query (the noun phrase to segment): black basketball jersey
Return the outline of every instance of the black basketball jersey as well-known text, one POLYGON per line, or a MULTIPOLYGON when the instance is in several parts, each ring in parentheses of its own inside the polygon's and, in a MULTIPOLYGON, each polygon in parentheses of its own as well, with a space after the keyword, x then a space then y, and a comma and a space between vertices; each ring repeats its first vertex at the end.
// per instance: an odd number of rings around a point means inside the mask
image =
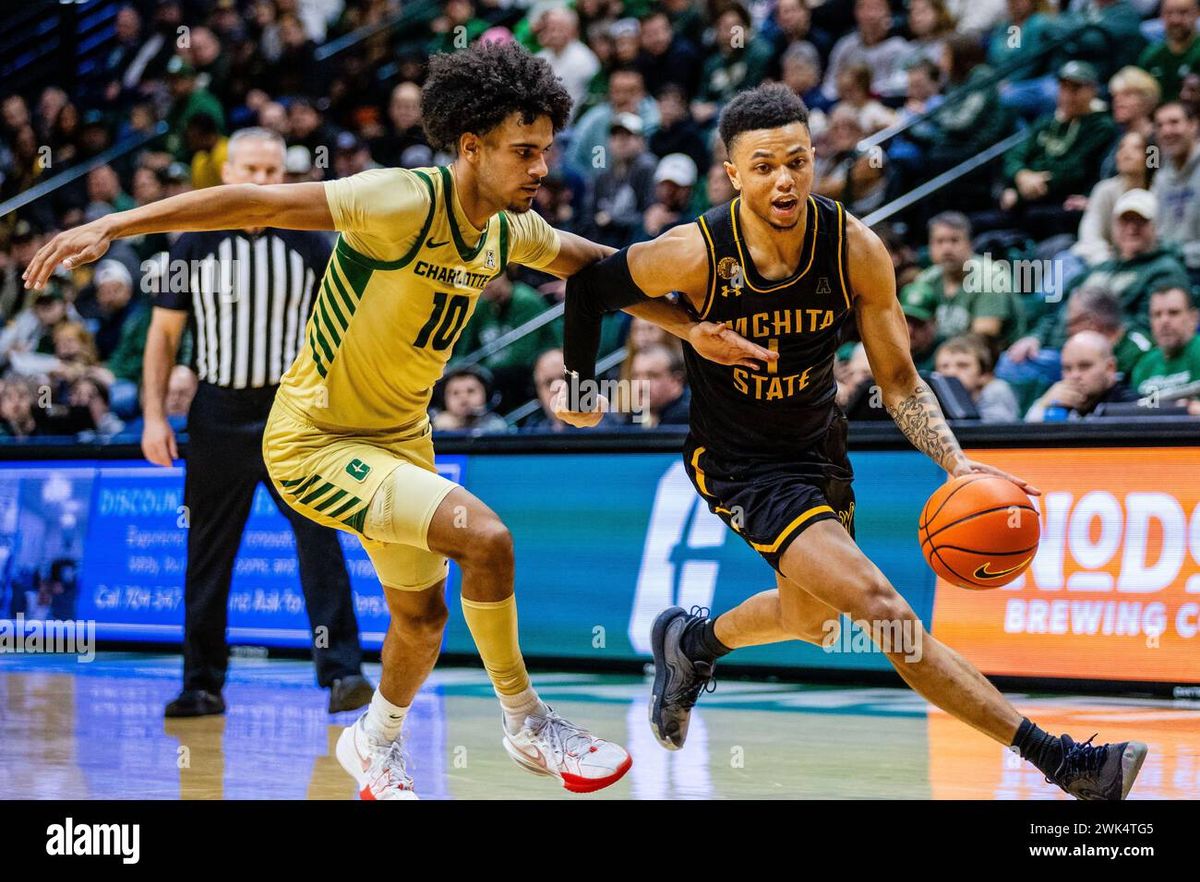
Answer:
POLYGON ((695 441, 715 453, 735 459, 789 457, 823 437, 836 411, 833 365, 843 323, 852 310, 846 266, 845 210, 841 204, 817 195, 808 196, 805 243, 798 266, 790 277, 772 282, 763 278, 754 266, 737 217, 741 198, 711 209, 697 220, 709 253, 709 289, 698 318, 727 323, 746 339, 779 353, 779 359, 762 369, 720 365, 698 356, 690 346, 684 347, 687 373, 692 392, 690 424, 695 441))

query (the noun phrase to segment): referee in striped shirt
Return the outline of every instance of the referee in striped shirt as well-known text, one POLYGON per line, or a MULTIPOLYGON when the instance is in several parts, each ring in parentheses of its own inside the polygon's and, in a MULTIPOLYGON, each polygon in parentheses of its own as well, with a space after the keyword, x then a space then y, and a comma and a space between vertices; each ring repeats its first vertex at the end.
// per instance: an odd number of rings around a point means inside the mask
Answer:
MULTIPOLYGON (((184 498, 189 518, 187 566, 185 580, 184 681, 181 694, 166 706, 166 717, 217 715, 226 709, 222 695, 228 660, 226 636, 228 600, 235 559, 257 486, 263 482, 295 533, 301 583, 314 636, 313 653, 319 685, 330 689, 329 712, 357 709, 370 701, 374 688, 361 676, 361 653, 350 585, 337 532, 314 523, 281 501, 268 478, 261 452, 264 427, 279 381, 298 353, 318 285, 330 256, 330 244, 321 233, 270 229, 183 233, 159 267, 159 285, 145 351, 143 453, 153 463, 169 467, 178 457, 175 436, 164 414, 168 380, 184 330, 192 329, 199 386, 188 416, 189 441, 184 498)), ((233 134, 222 174, 223 183, 275 184, 284 181, 285 143, 276 133, 254 127, 233 134)))

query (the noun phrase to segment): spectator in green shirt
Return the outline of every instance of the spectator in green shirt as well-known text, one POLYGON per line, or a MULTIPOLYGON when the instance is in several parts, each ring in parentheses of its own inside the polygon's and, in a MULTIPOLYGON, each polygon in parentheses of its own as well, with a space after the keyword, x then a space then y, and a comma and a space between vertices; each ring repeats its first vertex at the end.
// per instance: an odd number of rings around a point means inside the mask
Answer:
MULTIPOLYGON (((1150 309, 1151 329, 1156 346, 1139 361, 1133 372, 1133 386, 1139 395, 1148 396, 1157 392, 1163 403, 1171 397, 1171 393, 1186 385, 1200 382, 1200 339, 1197 335, 1197 326, 1200 315, 1190 291, 1180 286, 1154 292, 1151 296, 1150 309)), ((1193 395, 1191 407, 1200 414, 1200 395, 1193 395)))
POLYGON ((1023 310, 1018 296, 1009 285, 999 285, 978 269, 986 263, 971 251, 971 226, 966 216, 958 212, 943 212, 929 221, 929 250, 933 264, 902 290, 901 302, 920 296, 912 289, 922 288, 936 305, 937 341, 967 333, 975 333, 988 340, 993 347, 1003 348, 1024 331, 1023 310))
POLYGON ((934 356, 937 348, 938 330, 936 314, 938 303, 938 297, 928 286, 911 284, 903 287, 900 299, 902 311, 906 317, 910 341, 910 351, 914 364, 920 372, 934 369, 934 356))
POLYGON ((1039 241, 1061 233, 1075 233, 1083 212, 1064 209, 1064 202, 1071 196, 1086 195, 1099 179, 1100 167, 1117 135, 1117 129, 1110 115, 1094 106, 1099 83, 1096 69, 1089 63, 1071 61, 1059 70, 1059 89, 1056 112, 1035 122, 1028 137, 1005 154, 1003 173, 1006 186, 1000 200, 1000 208, 1004 214, 1001 225, 1022 228, 1039 241))
POLYGON ((190 161, 191 155, 185 140, 185 130, 190 119, 199 112, 207 113, 216 121, 220 130, 224 131, 224 111, 220 102, 213 94, 197 85, 197 75, 195 69, 183 57, 175 56, 169 63, 167 69, 168 83, 173 100, 166 117, 168 125, 167 148, 178 161, 190 161))
POLYGON ((753 88, 762 82, 773 56, 773 48, 770 40, 759 38, 754 32, 750 13, 741 3, 733 2, 723 8, 715 22, 716 49, 704 63, 697 98, 692 107, 693 115, 699 124, 707 124, 715 118, 723 104, 727 102, 738 92, 753 88))
MULTIPOLYGON (((501 274, 484 288, 474 312, 455 346, 452 362, 492 342, 542 314, 548 307, 541 295, 528 285, 515 281, 507 274, 501 274)), ((559 344, 552 323, 547 323, 482 360, 482 364, 494 375, 496 387, 506 406, 513 406, 532 396, 532 391, 527 388, 534 361, 539 353, 559 344)))
MULTIPOLYGON (((1073 279, 1065 292, 1068 298, 1080 287, 1105 286, 1119 298, 1124 317, 1131 327, 1144 332, 1149 327, 1148 312, 1151 292, 1170 287, 1188 287, 1187 273, 1176 251, 1159 244, 1155 226, 1157 199, 1146 190, 1129 190, 1119 198, 1114 209, 1114 239, 1117 255, 1073 279)), ((1038 354, 1041 348, 1060 349, 1068 334, 1066 310, 1043 315, 1029 337, 1017 341, 1008 352, 1009 359, 1018 363, 1038 354)))
POLYGON ((1162 0, 1160 12, 1165 31, 1165 40, 1145 48, 1138 60, 1138 66, 1146 71, 1158 81, 1162 89, 1162 100, 1168 102, 1178 99, 1184 76, 1193 71, 1200 71, 1200 40, 1196 32, 1197 21, 1200 17, 1200 2, 1196 0, 1162 0))

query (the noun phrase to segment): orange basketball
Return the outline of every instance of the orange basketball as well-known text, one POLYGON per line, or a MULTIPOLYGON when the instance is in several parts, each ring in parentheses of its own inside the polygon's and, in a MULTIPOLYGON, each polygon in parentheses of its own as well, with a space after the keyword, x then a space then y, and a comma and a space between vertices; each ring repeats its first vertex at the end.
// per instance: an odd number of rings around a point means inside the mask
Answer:
POLYGON ((971 474, 947 482, 931 495, 921 515, 918 533, 922 551, 930 567, 942 578, 960 587, 977 590, 1001 587, 1018 577, 1032 562, 1040 539, 1039 518, 1027 495, 1013 482, 995 475, 971 474))

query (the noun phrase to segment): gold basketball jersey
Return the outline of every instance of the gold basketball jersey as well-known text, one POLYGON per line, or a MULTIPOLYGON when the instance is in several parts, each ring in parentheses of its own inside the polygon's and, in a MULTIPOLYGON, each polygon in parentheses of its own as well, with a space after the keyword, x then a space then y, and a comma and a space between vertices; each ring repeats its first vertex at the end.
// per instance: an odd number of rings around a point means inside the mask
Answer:
POLYGON ((305 347, 282 379, 277 401, 319 427, 339 432, 400 430, 418 426, 426 417, 431 395, 485 285, 513 262, 540 269, 556 258, 560 242, 554 230, 535 212, 515 213, 504 211, 492 216, 482 230, 472 229, 458 201, 450 167, 416 169, 375 169, 324 185, 338 237, 307 327, 305 347))

